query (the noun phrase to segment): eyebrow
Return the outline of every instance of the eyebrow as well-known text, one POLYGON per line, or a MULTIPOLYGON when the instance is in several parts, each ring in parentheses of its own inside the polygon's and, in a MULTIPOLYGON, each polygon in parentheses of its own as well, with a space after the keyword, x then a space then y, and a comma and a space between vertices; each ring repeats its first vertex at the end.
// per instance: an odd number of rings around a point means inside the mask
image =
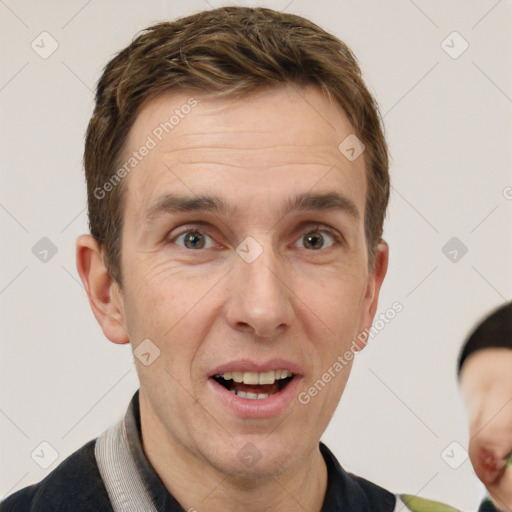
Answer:
MULTIPOLYGON (((193 197, 168 194, 157 200, 155 204, 147 209, 144 216, 146 223, 149 223, 161 215, 188 212, 209 212, 217 214, 233 215, 237 208, 218 196, 210 195, 202 195, 193 197)), ((337 192, 315 193, 308 192, 297 195, 287 200, 281 211, 282 217, 292 212, 309 211, 339 211, 347 213, 356 220, 360 220, 360 213, 353 201, 347 197, 337 192)))

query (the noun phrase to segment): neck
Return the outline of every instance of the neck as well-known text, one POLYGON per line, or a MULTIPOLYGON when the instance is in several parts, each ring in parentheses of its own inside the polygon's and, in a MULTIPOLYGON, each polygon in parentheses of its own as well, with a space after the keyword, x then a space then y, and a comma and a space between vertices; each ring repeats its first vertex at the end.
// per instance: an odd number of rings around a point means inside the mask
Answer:
POLYGON ((226 512, 237 512, 241 510, 249 512, 295 512, 300 509, 309 512, 320 512, 327 487, 327 469, 318 445, 304 458, 299 460, 287 473, 251 479, 235 477, 219 470, 175 440, 146 409, 143 414, 141 403, 142 442, 145 454, 166 488, 187 512, 215 512, 219 510, 226 512))

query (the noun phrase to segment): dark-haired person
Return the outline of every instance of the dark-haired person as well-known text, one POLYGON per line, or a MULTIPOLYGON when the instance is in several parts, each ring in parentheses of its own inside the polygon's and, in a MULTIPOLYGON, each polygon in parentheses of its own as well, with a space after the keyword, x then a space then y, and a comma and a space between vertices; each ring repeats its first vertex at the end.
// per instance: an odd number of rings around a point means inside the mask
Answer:
POLYGON ((5 500, 2 510, 141 511, 229 511, 387 512, 437 506, 393 493, 345 471, 320 439, 334 413, 349 377, 354 353, 365 345, 360 341, 371 327, 388 261, 388 245, 380 238, 389 195, 388 155, 377 107, 363 81, 354 56, 345 44, 302 17, 270 10, 229 7, 149 27, 107 65, 98 84, 95 109, 87 131, 84 159, 91 235, 83 235, 77 241, 77 266, 93 312, 108 340, 133 345, 140 384, 123 421, 71 455, 40 483, 21 490, 5 500))
POLYGON ((459 359, 458 370, 461 389, 468 412, 470 441, 468 450, 470 459, 476 474, 486 487, 489 497, 485 499, 480 508, 481 511, 512 510, 512 464, 512 303, 507 303, 484 318, 474 329, 463 346, 459 359))

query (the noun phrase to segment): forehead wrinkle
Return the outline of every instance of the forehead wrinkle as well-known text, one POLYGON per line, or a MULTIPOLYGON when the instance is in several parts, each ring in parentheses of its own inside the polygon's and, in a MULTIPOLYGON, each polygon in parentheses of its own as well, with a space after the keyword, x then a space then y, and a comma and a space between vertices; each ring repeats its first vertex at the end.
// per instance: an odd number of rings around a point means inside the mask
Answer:
POLYGON ((216 154, 228 157, 233 154, 255 153, 277 158, 290 158, 290 161, 305 160, 319 161, 332 160, 340 161, 341 155, 335 140, 330 144, 317 144, 312 141, 303 141, 295 143, 280 143, 276 142, 262 141, 259 145, 254 138, 249 141, 246 137, 245 140, 236 140, 202 141, 198 144, 190 140, 190 144, 171 144, 157 153, 162 159, 176 157, 180 159, 189 154, 196 157, 205 153, 210 154, 216 154))
POLYGON ((159 158, 163 164, 173 167, 177 165, 206 165, 210 164, 231 167, 237 167, 241 170, 259 168, 266 169, 276 167, 283 167, 288 165, 301 166, 321 166, 330 167, 334 164, 341 168, 348 168, 347 162, 342 161, 342 156, 336 147, 328 145, 282 145, 262 146, 249 148, 245 147, 228 147, 196 145, 188 147, 179 147, 170 149, 160 154, 159 158))

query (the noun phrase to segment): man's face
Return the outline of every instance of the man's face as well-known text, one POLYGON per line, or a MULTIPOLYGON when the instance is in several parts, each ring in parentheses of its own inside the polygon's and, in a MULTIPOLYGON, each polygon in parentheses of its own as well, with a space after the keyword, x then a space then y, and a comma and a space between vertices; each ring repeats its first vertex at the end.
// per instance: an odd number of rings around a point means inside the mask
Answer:
MULTIPOLYGON (((283 473, 313 452, 340 399, 352 366, 349 360, 342 370, 333 372, 333 365, 350 347, 357 334, 371 325, 382 277, 369 272, 364 227, 366 184, 363 156, 350 162, 337 147, 353 130, 343 111, 314 88, 285 87, 265 91, 239 102, 196 94, 172 93, 151 101, 141 110, 133 126, 125 150, 126 159, 151 138, 156 144, 125 180, 125 203, 121 266, 123 278, 122 303, 126 328, 134 348, 147 338, 161 350, 160 356, 147 367, 137 360, 144 436, 157 435, 182 452, 227 474, 265 475, 283 473), (157 128, 192 97, 198 102, 192 109, 182 108, 180 118, 168 135, 157 128), (330 367, 335 376, 309 401, 304 398, 308 390, 330 367)), ((381 246, 377 260, 386 259, 386 249, 381 246)))

